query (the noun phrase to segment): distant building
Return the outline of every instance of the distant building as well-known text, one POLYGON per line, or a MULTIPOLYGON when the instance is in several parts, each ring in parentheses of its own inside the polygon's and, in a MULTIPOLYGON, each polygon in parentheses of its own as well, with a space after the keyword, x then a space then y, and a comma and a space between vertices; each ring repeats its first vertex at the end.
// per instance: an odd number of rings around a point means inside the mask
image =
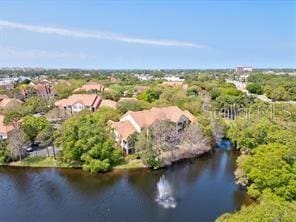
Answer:
POLYGON ((118 102, 119 103, 128 101, 129 102, 136 102, 139 100, 137 98, 133 97, 123 97, 119 99, 118 102))
POLYGON ((87 92, 95 93, 99 92, 104 91, 104 87, 105 88, 102 84, 91 82, 89 83, 88 83, 79 88, 75 89, 74 92, 84 92, 82 91, 87 92))
POLYGON ((253 70, 253 68, 249 66, 237 66, 235 70, 237 72, 235 73, 239 73, 252 72, 253 70))
POLYGON ((0 109, 7 110, 7 109, 16 108, 21 106, 23 102, 21 100, 13 98, 8 98, 8 97, 4 95, 0 95, 0 109))
POLYGON ((175 82, 182 81, 184 81, 184 79, 178 76, 166 76, 162 78, 163 80, 175 82))
POLYGON ((37 95, 42 97, 43 98, 48 99, 56 96, 57 94, 56 90, 54 89, 53 85, 50 81, 46 80, 41 80, 43 81, 38 81, 32 82, 29 84, 28 84, 26 88, 22 88, 20 91, 20 93, 23 97, 27 97, 31 95, 37 95))
POLYGON ((5 123, 4 125, 4 115, 1 115, 0 113, 0 139, 7 139, 12 132, 17 128, 11 124, 6 125, 5 123))
POLYGON ((148 80, 153 79, 153 76, 149 74, 135 74, 135 75, 139 80, 144 81, 148 80))
POLYGON ((100 107, 109 107, 115 109, 117 108, 117 102, 116 102, 112 100, 103 99, 101 103, 100 102, 100 107))
POLYGON ((57 95, 56 91, 55 90, 51 84, 47 82, 39 82, 41 83, 37 83, 34 88, 36 89, 36 91, 37 95, 47 99, 53 97, 57 95))
POLYGON ((134 144, 130 144, 129 138, 134 132, 140 133, 143 128, 150 127, 154 123, 159 120, 169 120, 175 123, 177 128, 183 128, 191 122, 195 121, 195 117, 188 111, 183 111, 176 106, 172 106, 170 107, 156 108, 152 108, 148 110, 139 111, 133 112, 135 111, 129 111, 124 115, 120 118, 119 122, 109 121, 113 129, 115 134, 116 140, 119 144, 124 152, 127 154, 134 153, 134 144))
POLYGON ((188 84, 185 84, 184 81, 166 81, 161 84, 164 86, 173 87, 177 87, 181 88, 186 89, 188 88, 188 84))
POLYGON ((76 94, 72 95, 66 99, 59 100, 55 102, 55 106, 59 107, 59 108, 69 112, 72 113, 76 113, 86 109, 93 111, 93 112, 98 109, 102 101, 101 97, 95 94, 76 94))

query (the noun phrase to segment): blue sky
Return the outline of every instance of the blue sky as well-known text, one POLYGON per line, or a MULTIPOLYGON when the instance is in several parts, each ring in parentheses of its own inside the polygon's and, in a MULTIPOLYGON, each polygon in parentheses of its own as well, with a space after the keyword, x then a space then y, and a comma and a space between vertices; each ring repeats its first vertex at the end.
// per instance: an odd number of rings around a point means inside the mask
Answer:
POLYGON ((140 1, 103 1, 53 0, 49 1, 41 0, 37 1, 23 0, 0 0, 0 66, 14 66, 60 68, 85 68, 108 69, 133 68, 203 68, 231 68, 237 65, 250 65, 254 67, 296 67, 296 1, 180 1, 140 1))

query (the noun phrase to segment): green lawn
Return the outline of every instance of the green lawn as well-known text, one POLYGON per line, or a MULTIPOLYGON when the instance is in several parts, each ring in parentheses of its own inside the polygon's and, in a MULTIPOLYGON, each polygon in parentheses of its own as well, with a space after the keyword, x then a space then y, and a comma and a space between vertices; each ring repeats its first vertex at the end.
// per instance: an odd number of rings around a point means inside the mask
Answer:
POLYGON ((51 157, 28 157, 20 161, 18 161, 9 163, 10 166, 15 166, 32 167, 58 167, 66 168, 70 167, 66 164, 62 163, 59 161, 55 160, 51 157))
POLYGON ((113 168, 115 169, 131 169, 144 168, 146 167, 140 159, 135 159, 133 160, 125 161, 121 164, 118 165, 113 168))
MULTIPOLYGON (((30 167, 49 167, 66 168, 70 168, 72 167, 67 164, 63 163, 57 160, 55 160, 51 157, 27 157, 21 161, 17 161, 8 163, 7 165, 10 166, 30 167)), ((146 167, 140 159, 134 159, 130 160, 127 158, 120 164, 114 167, 114 169, 131 169, 144 168, 146 167)))

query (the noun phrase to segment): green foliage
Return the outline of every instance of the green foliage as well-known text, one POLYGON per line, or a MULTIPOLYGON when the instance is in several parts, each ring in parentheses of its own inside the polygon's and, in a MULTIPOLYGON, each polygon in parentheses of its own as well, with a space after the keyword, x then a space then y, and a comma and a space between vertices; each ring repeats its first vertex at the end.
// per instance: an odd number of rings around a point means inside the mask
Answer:
POLYGON ((5 141, 1 140, 0 141, 0 164, 3 164, 9 162, 10 159, 9 155, 9 151, 7 150, 5 141))
POLYGON ((185 101, 188 97, 186 93, 187 92, 182 89, 178 88, 166 88, 162 93, 159 98, 159 101, 155 101, 157 102, 156 104, 174 105, 180 105, 185 102, 185 101))
POLYGON ((251 93, 260 95, 263 94, 263 89, 261 85, 257 83, 251 83, 247 85, 246 89, 251 93))
POLYGON ((253 183, 249 186, 248 190, 251 195, 255 197, 259 197, 265 189, 271 190, 275 194, 287 200, 296 200, 296 165, 295 161, 289 163, 286 158, 287 154, 293 152, 295 157, 296 151, 296 147, 290 148, 280 144, 271 144, 267 145, 263 145, 259 146, 254 150, 253 154, 244 158, 242 163, 242 167, 246 173, 247 177, 253 183))
POLYGON ((36 137, 35 136, 35 141, 38 142, 40 147, 47 148, 47 147, 52 145, 54 141, 54 129, 52 125, 51 124, 47 124, 47 126, 43 128, 40 132, 39 131, 36 137))
POLYGON ((278 128, 274 123, 269 120, 265 118, 261 118, 260 120, 252 119, 238 119, 234 122, 230 123, 230 124, 227 135, 234 143, 238 149, 241 149, 247 151, 254 148, 258 146, 258 145, 265 144, 268 142, 268 137, 269 133, 279 130, 279 126, 278 128))
POLYGON ((264 192, 264 196, 260 199, 260 203, 254 203, 249 206, 243 208, 239 211, 233 214, 226 213, 218 218, 215 222, 249 222, 254 221, 254 222, 258 221, 263 222, 273 222, 277 221, 286 222, 290 222, 295 221, 296 215, 296 202, 289 202, 285 201, 269 192, 264 192))
POLYGON ((249 101, 247 97, 231 83, 226 83, 223 81, 210 81, 205 87, 206 90, 210 92, 211 96, 211 99, 214 100, 214 107, 218 110, 229 107, 231 105, 235 104, 241 107, 245 106, 249 101))
POLYGON ((285 100, 283 101, 292 100, 296 100, 296 76, 290 75, 280 75, 268 74, 256 73, 258 74, 251 75, 249 76, 248 81, 250 82, 259 84, 263 86, 264 90, 264 91, 268 97, 274 100, 285 100))
POLYGON ((72 79, 67 82, 62 82, 55 85, 54 88, 56 91, 59 99, 61 99, 66 98, 70 96, 74 90, 82 86, 85 82, 84 80, 76 80, 72 79))
POLYGON ((29 116, 25 116, 22 120, 21 125, 21 127, 30 140, 33 142, 37 136, 39 132, 40 132, 44 129, 50 126, 50 124, 46 118, 44 117, 37 117, 30 115, 29 116))
POLYGON ((128 111, 139 111, 150 108, 151 106, 148 102, 136 100, 136 99, 134 100, 128 100, 120 101, 117 106, 118 110, 122 113, 126 113, 128 111))
MULTIPOLYGON (((257 198, 260 197, 265 190, 270 190, 278 196, 290 201, 294 201, 296 198, 296 163, 296 131, 295 122, 292 117, 287 121, 285 115, 287 114, 281 110, 281 112, 274 112, 278 115, 270 120, 265 113, 265 117, 245 119, 238 119, 231 123, 227 135, 237 146, 237 148, 246 151, 244 157, 238 159, 238 168, 236 172, 237 179, 242 183, 248 185, 248 191, 252 196, 257 198)), ((259 108, 265 110, 268 108, 265 104, 257 103, 250 107, 253 108, 259 108)))
POLYGON ((82 165, 83 169, 92 172, 104 172, 109 170, 121 160, 121 150, 115 146, 115 142, 113 139, 112 133, 107 124, 108 119, 112 119, 115 120, 118 116, 118 112, 110 108, 106 108, 92 114, 78 115, 67 120, 63 124, 61 128, 57 131, 55 145, 62 148, 62 161, 69 164, 76 165, 82 165))
POLYGON ((190 96, 198 96, 198 93, 200 89, 198 86, 194 85, 190 87, 187 89, 187 95, 190 96))
POLYGON ((149 89, 147 90, 142 93, 138 95, 138 99, 141 100, 146 101, 150 103, 158 99, 159 99, 160 94, 161 92, 157 90, 151 89, 149 89))
POLYGON ((22 106, 14 109, 9 110, 5 113, 5 117, 4 122, 6 123, 10 123, 14 121, 16 121, 27 115, 35 114, 36 113, 45 112, 49 111, 52 107, 52 101, 48 100, 38 96, 33 96, 28 99, 25 102, 22 106))
POLYGON ((113 90, 108 90, 110 91, 103 91, 101 94, 104 99, 109 99, 114 101, 118 101, 120 99, 121 95, 121 93, 117 91, 113 90))
POLYGON ((147 164, 154 169, 158 169, 161 165, 161 162, 157 158, 160 152, 160 150, 155 146, 153 146, 153 138, 151 133, 149 133, 149 129, 145 129, 147 130, 142 130, 142 131, 138 136, 135 145, 136 153, 140 156, 141 160, 145 162, 147 164))

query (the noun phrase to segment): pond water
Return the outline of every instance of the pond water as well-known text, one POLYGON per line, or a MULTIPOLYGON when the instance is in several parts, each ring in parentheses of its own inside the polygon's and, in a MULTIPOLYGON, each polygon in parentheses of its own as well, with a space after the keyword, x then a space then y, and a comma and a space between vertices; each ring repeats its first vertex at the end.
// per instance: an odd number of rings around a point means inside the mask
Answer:
POLYGON ((250 203, 250 199, 244 190, 235 184, 234 178, 235 162, 237 154, 231 150, 225 149, 216 149, 214 152, 194 160, 182 162, 166 169, 155 171, 144 169, 125 171, 119 171, 103 174, 91 174, 71 169, 41 169, 0 167, 0 221, 7 222, 31 222, 64 221, 77 222, 100 221, 104 222, 123 221, 131 222, 152 221, 196 221, 213 221, 220 215, 226 212, 232 212, 239 209, 242 205, 250 203), (170 195, 169 200, 173 200, 173 205, 160 204, 161 198, 165 197, 170 195), (169 187, 169 192, 166 192, 167 187, 169 187))

